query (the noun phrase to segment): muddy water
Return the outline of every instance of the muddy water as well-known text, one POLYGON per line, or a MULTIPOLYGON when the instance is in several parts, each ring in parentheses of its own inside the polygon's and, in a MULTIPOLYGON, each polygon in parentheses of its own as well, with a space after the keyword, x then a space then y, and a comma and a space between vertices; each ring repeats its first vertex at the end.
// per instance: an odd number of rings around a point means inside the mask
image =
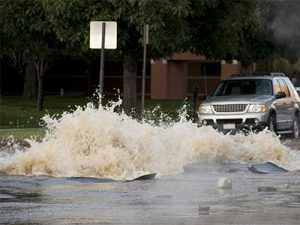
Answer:
POLYGON ((42 142, 30 140, 30 148, 20 149, 14 144, 0 150, 0 223, 7 224, 27 223, 32 224, 298 224, 300 217, 300 175, 297 171, 300 167, 300 154, 296 142, 280 139, 270 132, 266 131, 256 134, 223 135, 208 127, 199 127, 185 119, 184 112, 179 122, 155 125, 150 120, 139 122, 123 114, 114 114, 114 109, 120 101, 107 108, 94 108, 91 104, 84 108, 79 108, 71 113, 66 113, 59 119, 45 117, 47 134, 42 142), (270 174, 254 174, 247 169, 251 163, 261 163, 269 160, 293 172, 288 173, 270 174), (142 174, 157 172, 157 176, 155 180, 124 182, 142 174), (232 188, 222 189, 217 186, 219 179, 224 177, 232 182, 232 188))
POLYGON ((0 216, 2 224, 16 224, 20 223, 35 224, 299 224, 300 214, 300 175, 295 172, 280 174, 254 174, 249 171, 246 164, 202 164, 185 165, 184 172, 174 175, 164 175, 153 180, 128 182, 107 180, 96 178, 70 178, 11 176, 0 176, 0 216), (217 182, 222 176, 232 180, 232 189, 221 189, 217 187, 217 182), (276 187, 276 192, 258 191, 259 187, 276 187))

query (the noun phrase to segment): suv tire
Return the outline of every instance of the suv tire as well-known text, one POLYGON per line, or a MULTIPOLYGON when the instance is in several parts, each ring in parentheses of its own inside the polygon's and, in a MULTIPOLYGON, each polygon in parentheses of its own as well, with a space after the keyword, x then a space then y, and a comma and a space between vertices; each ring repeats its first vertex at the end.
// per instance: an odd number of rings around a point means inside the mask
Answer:
POLYGON ((291 138, 297 139, 299 136, 299 119, 297 115, 294 116, 294 117, 292 129, 291 138))
POLYGON ((271 114, 268 120, 267 126, 270 131, 275 133, 276 131, 276 118, 275 114, 271 114))

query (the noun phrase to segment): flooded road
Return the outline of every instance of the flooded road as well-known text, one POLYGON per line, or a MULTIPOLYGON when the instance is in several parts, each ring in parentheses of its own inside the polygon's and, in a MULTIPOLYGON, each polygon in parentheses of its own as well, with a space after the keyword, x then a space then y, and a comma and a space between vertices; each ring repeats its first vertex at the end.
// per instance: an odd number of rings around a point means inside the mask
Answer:
POLYGON ((166 175, 150 180, 128 182, 107 180, 96 178, 56 178, 50 177, 0 176, 0 212, 1 224, 273 224, 299 224, 300 214, 300 173, 294 172, 275 174, 254 174, 248 170, 248 164, 194 164, 185 167, 183 173, 175 175, 166 175), (218 188, 217 183, 222 176, 232 181, 232 189, 226 189, 218 188), (277 191, 259 190, 260 187, 275 187, 277 191))
POLYGON ((17 146, 12 140, 0 149, 0 224, 213 224, 299 224, 300 216, 300 171, 300 140, 281 139, 269 131, 265 131, 258 133, 227 135, 220 133, 209 127, 199 127, 182 116, 181 121, 165 124, 159 124, 149 121, 137 121, 123 114, 114 113, 115 104, 108 108, 96 108, 89 105, 85 108, 79 108, 71 113, 65 113, 59 120, 45 116, 46 134, 42 141, 28 140, 30 147, 17 146), (270 161, 292 172, 264 174, 255 174, 248 169, 250 165, 270 161), (157 173, 156 179, 127 181, 147 173, 157 173))

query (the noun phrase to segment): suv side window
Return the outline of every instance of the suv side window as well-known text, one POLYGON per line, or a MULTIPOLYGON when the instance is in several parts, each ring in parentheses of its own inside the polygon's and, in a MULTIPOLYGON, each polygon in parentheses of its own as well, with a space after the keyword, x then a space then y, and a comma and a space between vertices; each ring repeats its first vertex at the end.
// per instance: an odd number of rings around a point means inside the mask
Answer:
POLYGON ((279 84, 282 91, 285 92, 286 96, 289 97, 290 97, 290 93, 286 83, 283 79, 279 79, 279 84))
POLYGON ((277 95, 279 91, 280 93, 281 90, 278 82, 275 78, 273 81, 274 85, 274 89, 275 95, 277 95))

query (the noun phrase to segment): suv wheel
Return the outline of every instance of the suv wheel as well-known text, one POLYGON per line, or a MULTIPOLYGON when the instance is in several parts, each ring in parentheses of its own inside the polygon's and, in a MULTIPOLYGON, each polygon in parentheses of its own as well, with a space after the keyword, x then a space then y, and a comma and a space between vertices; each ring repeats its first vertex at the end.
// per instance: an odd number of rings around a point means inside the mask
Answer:
POLYGON ((296 139, 297 138, 299 137, 299 120, 298 116, 295 115, 294 118, 293 122, 292 131, 291 137, 296 139))
POLYGON ((271 116, 270 114, 270 118, 269 116, 267 127, 268 125, 268 130, 270 130, 272 132, 276 132, 276 118, 274 114, 272 114, 271 116))

